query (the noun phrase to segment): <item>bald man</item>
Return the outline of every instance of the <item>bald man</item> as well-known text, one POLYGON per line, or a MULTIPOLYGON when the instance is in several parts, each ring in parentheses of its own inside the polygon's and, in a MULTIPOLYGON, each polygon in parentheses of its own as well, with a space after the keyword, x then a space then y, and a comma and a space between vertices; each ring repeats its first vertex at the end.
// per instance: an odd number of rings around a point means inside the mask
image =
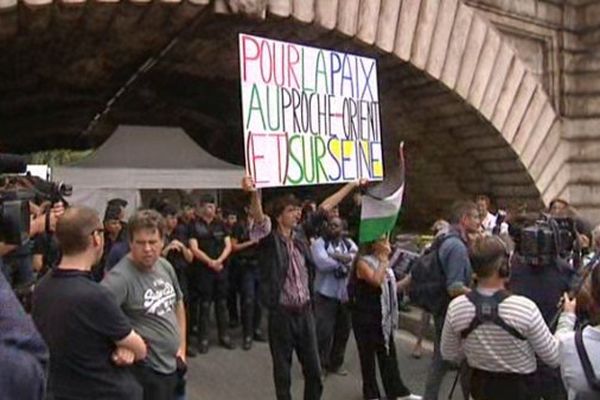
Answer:
POLYGON ((50 367, 48 385, 49 398, 54 400, 72 398, 142 399, 142 390, 125 366, 146 357, 146 346, 142 338, 137 334, 109 291, 94 281, 90 272, 93 265, 99 262, 102 255, 104 243, 104 228, 95 210, 74 207, 67 210, 57 223, 56 234, 63 256, 61 263, 41 280, 34 293, 32 317, 50 350, 50 367))

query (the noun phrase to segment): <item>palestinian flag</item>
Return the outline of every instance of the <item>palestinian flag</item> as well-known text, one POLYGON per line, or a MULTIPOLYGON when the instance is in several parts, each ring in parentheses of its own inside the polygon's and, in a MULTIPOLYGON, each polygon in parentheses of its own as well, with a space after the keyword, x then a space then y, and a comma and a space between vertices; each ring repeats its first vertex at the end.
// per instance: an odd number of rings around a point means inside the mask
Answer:
POLYGON ((359 233, 359 242, 364 243, 371 242, 378 239, 383 235, 389 234, 395 226, 402 203, 405 185, 403 143, 401 143, 399 150, 399 167, 386 176, 385 180, 379 184, 369 189, 362 199, 361 219, 359 233))

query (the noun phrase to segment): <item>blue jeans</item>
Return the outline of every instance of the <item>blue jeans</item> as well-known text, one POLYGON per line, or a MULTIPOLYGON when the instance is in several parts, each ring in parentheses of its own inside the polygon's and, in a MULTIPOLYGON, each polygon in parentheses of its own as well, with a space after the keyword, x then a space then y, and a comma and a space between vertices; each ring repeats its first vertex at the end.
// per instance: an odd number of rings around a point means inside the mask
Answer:
POLYGON ((444 377, 451 367, 450 363, 443 360, 441 354, 441 336, 445 318, 445 313, 441 315, 433 315, 435 332, 434 345, 434 351, 426 382, 425 391, 423 398, 423 400, 438 400, 440 387, 444 377))
POLYGON ((243 333, 244 337, 252 337, 255 332, 260 329, 262 317, 262 311, 259 302, 259 270, 257 265, 248 263, 245 265, 241 265, 241 283, 242 305, 242 319, 243 333))

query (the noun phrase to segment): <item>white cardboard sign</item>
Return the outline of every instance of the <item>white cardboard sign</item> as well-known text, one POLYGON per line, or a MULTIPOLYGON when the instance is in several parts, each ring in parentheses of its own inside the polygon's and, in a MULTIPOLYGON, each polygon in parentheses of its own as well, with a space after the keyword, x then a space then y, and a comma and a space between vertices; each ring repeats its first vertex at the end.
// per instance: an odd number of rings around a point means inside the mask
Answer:
POLYGON ((240 33, 239 42, 242 106, 246 169, 259 187, 271 187, 339 183, 364 178, 373 181, 383 180, 382 142, 376 60, 345 53, 278 41, 240 33))

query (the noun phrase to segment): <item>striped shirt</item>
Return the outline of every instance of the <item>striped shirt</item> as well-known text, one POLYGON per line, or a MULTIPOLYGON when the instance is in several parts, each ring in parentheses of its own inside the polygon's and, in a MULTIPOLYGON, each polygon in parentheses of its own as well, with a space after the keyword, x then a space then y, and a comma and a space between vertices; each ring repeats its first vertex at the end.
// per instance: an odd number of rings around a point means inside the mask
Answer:
MULTIPOLYGON (((498 310, 500 317, 510 326, 514 328, 528 340, 520 340, 493 323, 485 323, 476 328, 465 340, 461 339, 461 332, 468 328, 471 322, 475 317, 476 309, 466 296, 462 295, 453 300, 449 306, 442 335, 441 346, 441 352, 444 359, 451 361, 459 361, 466 356, 467 361, 470 367, 492 372, 498 372, 524 374, 532 373, 537 369, 535 354, 539 356, 542 361, 552 367, 556 367, 559 363, 558 340, 553 337, 545 323, 538 308, 534 302, 523 296, 513 295, 507 298, 499 305, 498 310)), ((476 289, 483 295, 490 296, 494 294, 495 290, 476 289)))

